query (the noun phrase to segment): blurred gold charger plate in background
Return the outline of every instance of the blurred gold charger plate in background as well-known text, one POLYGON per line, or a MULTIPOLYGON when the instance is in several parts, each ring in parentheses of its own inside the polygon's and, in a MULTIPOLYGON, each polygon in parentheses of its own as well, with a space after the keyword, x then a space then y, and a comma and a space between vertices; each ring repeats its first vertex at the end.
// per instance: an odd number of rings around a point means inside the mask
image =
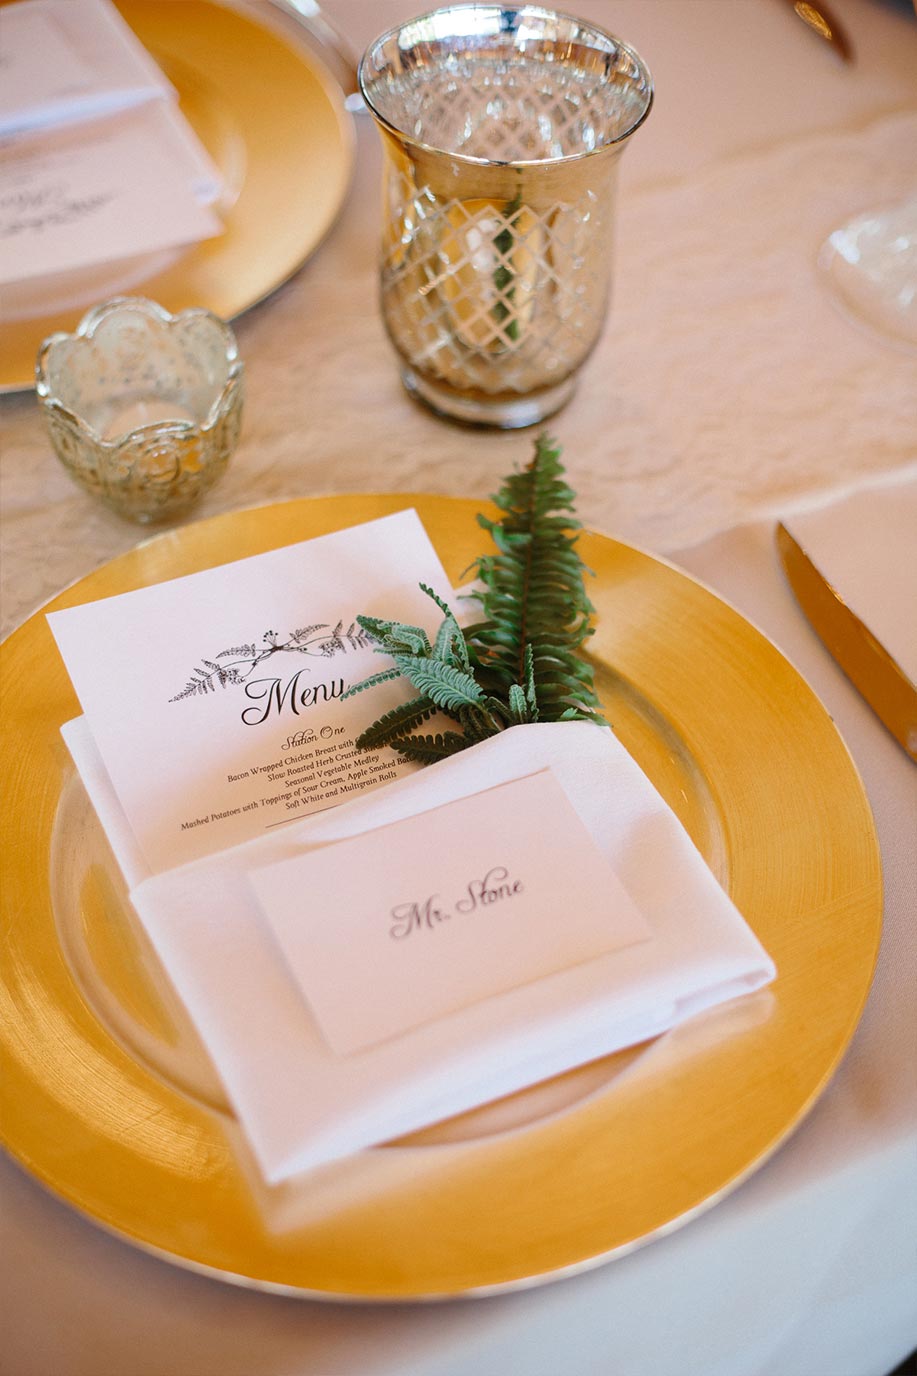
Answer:
POLYGON ((182 251, 127 266, 110 264, 83 274, 69 273, 58 304, 49 305, 40 293, 34 313, 5 306, 0 329, 0 391, 21 390, 33 386, 35 361, 40 342, 56 330, 72 330, 88 306, 123 291, 146 295, 173 312, 200 305, 229 320, 262 300, 289 278, 316 249, 336 219, 349 186, 355 142, 351 119, 344 108, 344 94, 304 38, 300 45, 267 4, 240 0, 238 10, 210 0, 116 0, 118 9, 179 93, 180 107, 222 173, 227 191, 217 210, 225 224, 225 233, 182 251))
MULTIPOLYGON (((805 1114, 825 1086, 854 1031, 868 991, 880 934, 882 897, 879 856, 870 810, 855 768, 822 704, 772 644, 728 605, 670 565, 599 534, 581 537, 598 624, 591 651, 604 704, 616 731, 676 812, 776 962, 779 977, 771 989, 711 1012, 648 1044, 268 1193, 259 1183, 216 1079, 132 912, 118 871, 58 732, 80 710, 42 612, 31 617, 4 646, 2 677, 6 950, 0 1019, 3 1090, 2 1136, 10 1153, 61 1198, 120 1235, 172 1261, 259 1288, 377 1300, 444 1296, 531 1284, 586 1267, 670 1230, 721 1198, 767 1158, 805 1114)), ((415 506, 454 580, 481 549, 473 501, 438 497, 353 495, 297 501, 224 515, 155 538, 81 580, 49 604, 56 609, 146 585, 415 506)))

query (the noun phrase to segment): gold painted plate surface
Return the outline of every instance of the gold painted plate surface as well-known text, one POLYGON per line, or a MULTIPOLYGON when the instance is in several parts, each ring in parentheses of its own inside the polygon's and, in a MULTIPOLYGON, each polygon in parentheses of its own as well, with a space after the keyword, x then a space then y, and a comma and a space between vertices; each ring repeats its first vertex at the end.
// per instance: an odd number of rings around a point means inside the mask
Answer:
POLYGON ((32 387, 38 344, 54 330, 72 330, 90 304, 125 290, 150 296, 172 312, 201 305, 229 320, 269 295, 302 265, 331 228, 346 195, 353 163, 353 130, 341 91, 316 55, 268 26, 271 10, 262 5, 261 17, 204 0, 119 0, 118 8, 179 93, 181 108, 223 175, 227 190, 219 210, 226 232, 176 255, 162 255, 133 267, 110 265, 86 274, 83 282, 72 273, 58 295, 62 305, 43 303, 32 313, 12 315, 8 300, 0 330, 0 392, 32 387))
MULTIPOLYGON (((41 612, 8 639, 2 655, 3 916, 6 945, 0 1007, 1 1134, 9 1151, 52 1190, 97 1222, 171 1260, 258 1287, 374 1299, 428 1297, 530 1284, 595 1263, 677 1226, 727 1193, 775 1150, 823 1090, 856 1026, 869 987, 881 924, 881 876, 876 836, 862 784, 823 706, 781 654, 734 610, 675 568, 604 536, 584 534, 581 552, 597 576, 589 588, 598 612, 592 651, 603 701, 619 735, 669 802, 776 962, 780 976, 771 989, 706 1014, 667 1036, 396 1144, 370 1151, 297 1185, 267 1193, 257 1182, 214 1075, 132 914, 119 874, 58 732, 80 709, 41 612)), ((222 516, 157 537, 85 578, 49 604, 54 610, 215 565, 415 505, 452 578, 458 578, 481 547, 474 502, 446 498, 369 495, 303 500, 222 516)))

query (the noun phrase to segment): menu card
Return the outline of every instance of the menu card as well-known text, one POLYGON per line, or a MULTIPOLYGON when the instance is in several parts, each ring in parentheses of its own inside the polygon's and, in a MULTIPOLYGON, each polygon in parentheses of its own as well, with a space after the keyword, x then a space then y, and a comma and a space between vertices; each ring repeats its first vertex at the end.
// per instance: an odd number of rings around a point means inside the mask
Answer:
POLYGON ((397 618, 435 631, 442 614, 418 586, 422 582, 448 598, 449 582, 415 512, 409 509, 366 524, 47 616, 117 798, 151 872, 159 872, 221 850, 393 780, 414 768, 388 747, 369 752, 357 751, 354 738, 375 718, 413 695, 409 684, 398 678, 344 701, 345 690, 388 666, 355 620, 359 613, 397 618))

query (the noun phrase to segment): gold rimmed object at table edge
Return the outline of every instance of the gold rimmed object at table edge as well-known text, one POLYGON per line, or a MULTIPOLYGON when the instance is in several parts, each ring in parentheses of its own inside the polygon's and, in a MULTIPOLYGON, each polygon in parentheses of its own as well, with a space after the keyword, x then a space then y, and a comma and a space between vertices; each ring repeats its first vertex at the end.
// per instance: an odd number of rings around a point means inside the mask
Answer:
POLYGON ((777 547, 784 572, 798 604, 821 641, 854 686, 911 759, 917 761, 917 688, 886 649, 825 578, 806 552, 783 523, 778 523, 776 534, 777 547))
POLYGON ((804 24, 818 37, 828 44, 843 62, 852 63, 854 59, 853 47, 846 31, 834 15, 821 0, 814 4, 807 0, 784 0, 804 24))

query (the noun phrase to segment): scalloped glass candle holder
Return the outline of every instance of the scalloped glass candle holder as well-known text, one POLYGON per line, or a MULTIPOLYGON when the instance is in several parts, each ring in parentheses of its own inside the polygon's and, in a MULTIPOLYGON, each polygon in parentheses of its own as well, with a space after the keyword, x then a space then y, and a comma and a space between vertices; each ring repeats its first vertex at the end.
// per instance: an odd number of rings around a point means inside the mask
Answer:
POLYGON ((181 516, 221 477, 239 438, 243 406, 243 369, 232 330, 209 310, 190 309, 173 316, 151 300, 121 296, 92 309, 81 321, 74 334, 58 333, 43 342, 36 363, 36 391, 55 452, 74 480, 125 518, 144 524, 181 516))

